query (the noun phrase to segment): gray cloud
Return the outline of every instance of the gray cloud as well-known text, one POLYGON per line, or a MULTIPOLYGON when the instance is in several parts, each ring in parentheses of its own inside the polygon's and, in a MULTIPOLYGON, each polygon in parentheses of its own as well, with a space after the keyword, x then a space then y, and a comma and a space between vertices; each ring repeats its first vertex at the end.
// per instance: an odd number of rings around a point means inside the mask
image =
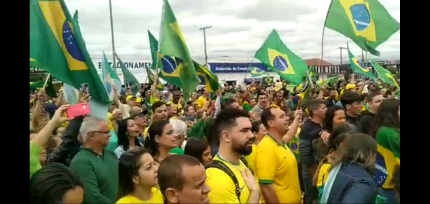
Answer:
POLYGON ((299 16, 308 13, 312 13, 316 11, 310 7, 301 1, 294 2, 290 1, 266 0, 256 0, 251 3, 247 4, 239 10, 237 17, 245 19, 255 19, 262 22, 271 21, 292 21, 296 20, 299 16))
MULTIPOLYGON (((321 57, 321 38, 324 20, 330 0, 303 0, 299 1, 287 0, 220 0, 216 1, 202 0, 170 0, 171 7, 174 11, 193 58, 201 62, 204 58, 204 52, 203 35, 200 27, 212 24, 212 28, 206 30, 209 61, 215 62, 220 61, 249 62, 270 32, 274 28, 278 31, 283 41, 291 50, 304 59, 321 57)), ((158 39, 162 8, 162 1, 121 0, 112 0, 113 6, 115 45, 118 55, 125 61, 146 61, 150 59, 149 43, 146 30, 150 30, 158 39)), ((79 9, 80 25, 90 54, 98 61, 103 51, 110 56, 112 51, 108 0, 94 0, 90 1, 78 0, 68 0, 67 4, 71 13, 79 9)), ((325 28, 324 47, 324 59, 337 64, 340 60, 339 51, 336 47, 345 46, 349 43, 351 51, 357 56, 361 55, 361 50, 352 42, 340 34, 325 28)), ((389 40, 378 48, 383 59, 400 59, 400 31, 392 36, 389 40)), ((400 22, 400 0, 379 0, 399 22, 400 22)), ((347 55, 346 50, 343 55, 345 60, 347 55)))

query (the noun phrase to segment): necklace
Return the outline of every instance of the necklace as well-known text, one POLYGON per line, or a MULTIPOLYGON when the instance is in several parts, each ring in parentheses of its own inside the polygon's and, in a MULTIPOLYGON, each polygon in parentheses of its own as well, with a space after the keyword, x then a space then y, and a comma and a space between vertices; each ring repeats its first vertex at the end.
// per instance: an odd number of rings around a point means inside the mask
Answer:
POLYGON ((239 166, 240 164, 240 160, 239 163, 234 163, 228 160, 223 157, 218 153, 216 156, 222 161, 223 161, 230 164, 234 166, 239 166))

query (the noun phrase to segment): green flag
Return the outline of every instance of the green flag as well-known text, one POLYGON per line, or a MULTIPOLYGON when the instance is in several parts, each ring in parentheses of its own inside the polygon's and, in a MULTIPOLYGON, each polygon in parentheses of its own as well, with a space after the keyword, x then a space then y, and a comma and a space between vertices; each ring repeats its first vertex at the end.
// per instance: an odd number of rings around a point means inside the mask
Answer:
MULTIPOLYGON (((205 86, 209 92, 215 92, 219 87, 218 77, 210 71, 195 61, 193 59, 193 63, 196 70, 196 74, 199 78, 201 82, 199 83, 205 86)), ((151 69, 155 71, 156 70, 156 66, 158 42, 156 38, 154 37, 150 31, 148 31, 149 40, 151 52, 151 56, 153 61, 152 64, 151 69)), ((159 62, 157 67, 164 71, 164 67, 163 64, 165 64, 169 65, 168 61, 164 61, 164 63, 159 62)), ((169 80, 165 75, 161 74, 158 75, 163 79, 167 81, 169 80)), ((148 76, 151 76, 151 80, 155 79, 154 78, 152 74, 148 74, 148 76)), ((156 88, 160 90, 160 86, 156 88)), ((163 87, 161 86, 161 90, 163 90, 163 87)), ((161 85, 162 84, 160 82, 159 85, 161 85)))
POLYGON ((124 77, 124 84, 128 84, 133 94, 134 95, 135 95, 139 92, 140 88, 140 84, 139 82, 133 74, 125 67, 123 62, 122 61, 115 52, 115 56, 119 62, 120 66, 121 69, 124 77))
POLYGON ((264 87, 268 87, 272 85, 274 81, 274 77, 272 76, 264 76, 262 81, 264 86, 264 87))
POLYGON ((333 86, 340 80, 341 76, 332 76, 334 77, 330 77, 324 80, 319 80, 315 83, 319 86, 326 86, 330 85, 333 86))
POLYGON ((159 50, 160 56, 157 57, 162 60, 163 66, 159 74, 164 80, 181 88, 184 94, 184 99, 186 103, 200 81, 197 76, 194 65, 181 30, 174 14, 169 4, 168 0, 163 0, 163 13, 160 34, 159 50))
POLYGON ((53 98, 57 98, 57 95, 52 82, 52 76, 49 75, 48 78, 47 82, 45 87, 42 86, 45 84, 45 80, 38 81, 34 82, 30 82, 30 90, 34 91, 39 89, 44 88, 45 90, 46 95, 47 95, 53 98))
MULTIPOLYGON (((151 86, 155 83, 154 82, 156 79, 155 75, 148 69, 147 70, 147 75, 149 83, 151 86)), ((157 82, 157 86, 156 89, 160 91, 164 90, 163 84, 158 80, 157 82)))
POLYGON ((342 34, 356 43, 362 50, 367 51, 374 55, 378 56, 381 54, 375 49, 387 40, 400 29, 400 23, 392 17, 382 4, 377 0, 356 0, 352 1, 348 0, 332 0, 325 21, 325 27, 329 28, 342 34))
POLYGON ((257 67, 253 67, 250 69, 250 73, 253 78, 255 78, 265 76, 267 75, 265 71, 257 67))
POLYGON ((262 45, 255 54, 255 58, 259 60, 266 65, 273 71, 277 73, 281 78, 291 83, 298 85, 302 82, 303 76, 305 76, 308 68, 307 64, 299 57, 290 50, 287 47, 283 42, 275 29, 273 29, 262 45))
POLYGON ((394 94, 399 98, 400 96, 400 88, 397 89, 399 90, 396 90, 394 94))
POLYGON ((46 70, 54 77, 78 89, 84 84, 88 84, 92 99, 102 102, 109 102, 109 98, 106 92, 102 82, 86 49, 85 44, 80 31, 78 21, 72 18, 65 4, 64 0, 30 0, 30 63, 37 62, 36 66, 40 65, 40 68, 46 70))
POLYGON ((158 56, 157 58, 158 45, 158 41, 148 29, 148 36, 150 45, 151 55, 152 62, 151 67, 152 70, 156 71, 157 67, 162 67, 162 65, 159 60, 157 64, 158 56))
POLYGON ((369 61, 372 65, 374 69, 377 73, 378 74, 378 78, 382 80, 384 83, 396 86, 396 87, 400 87, 399 86, 397 82, 392 75, 390 71, 384 68, 378 64, 369 59, 369 61))
POLYGON ((348 53, 350 64, 350 66, 354 73, 361 74, 367 77, 373 79, 371 80, 377 81, 377 77, 370 71, 370 69, 362 67, 355 56, 352 53, 349 48, 349 46, 347 46, 348 53))
POLYGON ((193 60, 194 66, 196 69, 196 73, 199 78, 201 82, 199 83, 202 85, 204 85, 208 92, 212 93, 217 91, 219 88, 219 84, 217 75, 213 73, 209 70, 200 64, 193 60))
POLYGON ((319 75, 316 73, 315 68, 316 67, 310 67, 309 70, 309 76, 311 77, 312 81, 317 81, 319 79, 319 75))

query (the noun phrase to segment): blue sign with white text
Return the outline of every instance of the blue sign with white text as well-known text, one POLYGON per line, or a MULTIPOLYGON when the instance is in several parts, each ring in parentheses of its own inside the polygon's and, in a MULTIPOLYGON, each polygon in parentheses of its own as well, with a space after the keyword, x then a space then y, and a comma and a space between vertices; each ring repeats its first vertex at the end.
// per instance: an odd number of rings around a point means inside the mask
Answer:
POLYGON ((211 71, 214 73, 245 73, 249 71, 248 69, 252 67, 256 67, 264 71, 269 72, 271 72, 270 71, 267 66, 262 63, 251 63, 253 64, 247 63, 209 63, 211 71))

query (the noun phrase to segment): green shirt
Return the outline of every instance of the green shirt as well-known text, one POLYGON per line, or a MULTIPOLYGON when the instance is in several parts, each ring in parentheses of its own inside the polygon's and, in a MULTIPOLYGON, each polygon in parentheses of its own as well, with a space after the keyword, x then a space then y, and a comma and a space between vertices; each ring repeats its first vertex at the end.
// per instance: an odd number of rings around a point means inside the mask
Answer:
POLYGON ((243 106, 243 110, 245 110, 247 112, 251 111, 252 109, 251 105, 247 103, 243 104, 242 108, 243 106))
POLYGON ((184 151, 180 148, 177 147, 172 149, 168 152, 172 155, 184 155, 184 151))
POLYGON ((38 170, 42 168, 39 158, 41 153, 42 153, 43 149, 42 147, 36 144, 31 141, 30 142, 30 179, 34 173, 38 170))
POLYGON ((117 199, 118 193, 119 184, 118 183, 119 179, 118 168, 118 162, 117 158, 113 152, 106 150, 103 151, 103 155, 98 155, 91 150, 92 149, 81 148, 79 152, 75 156, 70 165, 70 169, 76 173, 81 179, 84 185, 84 203, 115 203, 117 199))

